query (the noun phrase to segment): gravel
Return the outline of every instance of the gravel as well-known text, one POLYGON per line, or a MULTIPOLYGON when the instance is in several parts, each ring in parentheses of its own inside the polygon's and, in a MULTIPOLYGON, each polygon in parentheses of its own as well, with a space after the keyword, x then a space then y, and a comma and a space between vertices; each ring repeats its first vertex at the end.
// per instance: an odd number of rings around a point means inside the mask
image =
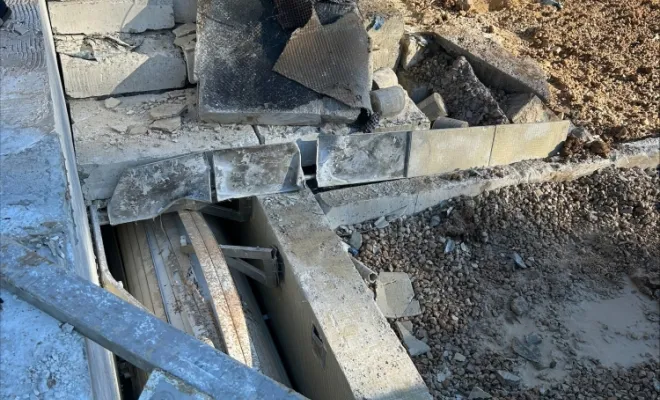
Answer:
POLYGON ((476 386, 494 397, 521 398, 588 399, 592 398, 657 399, 660 393, 655 387, 660 369, 657 324, 660 319, 660 228, 660 181, 657 170, 620 170, 608 169, 572 182, 550 183, 503 188, 472 198, 455 199, 413 216, 393 218, 385 229, 376 229, 370 222, 337 230, 346 240, 355 229, 362 232, 363 246, 357 258, 378 272, 391 271, 409 273, 423 315, 410 318, 414 326, 413 334, 428 344, 432 352, 412 358, 436 399, 467 397, 476 386), (517 253, 528 268, 520 269, 512 256, 517 253), (446 253, 447 242, 455 241, 454 250, 446 253), (632 323, 624 319, 632 313, 637 320, 632 323), (620 317, 610 316, 611 311, 620 309, 620 317))

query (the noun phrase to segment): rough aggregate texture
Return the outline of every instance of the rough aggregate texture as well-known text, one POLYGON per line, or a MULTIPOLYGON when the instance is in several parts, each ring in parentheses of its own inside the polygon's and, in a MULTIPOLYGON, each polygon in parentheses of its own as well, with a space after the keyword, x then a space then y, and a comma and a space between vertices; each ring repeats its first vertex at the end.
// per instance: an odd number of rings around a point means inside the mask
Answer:
POLYGON ((477 386, 496 398, 527 399, 658 399, 660 394, 658 333, 660 288, 660 211, 659 207, 660 183, 657 170, 623 170, 607 169, 575 181, 510 187, 490 192, 474 198, 455 199, 416 215, 391 219, 387 228, 375 229, 371 222, 337 229, 340 236, 348 236, 355 230, 362 232, 363 243, 358 258, 375 271, 408 272, 424 314, 412 318, 413 334, 431 347, 431 353, 412 358, 436 399, 466 397, 477 386), (630 314, 639 319, 633 324, 618 320, 630 314), (604 314, 604 319, 590 324, 599 312, 604 314), (523 263, 513 261, 517 252, 523 263), (601 347, 594 351, 592 342, 601 347))

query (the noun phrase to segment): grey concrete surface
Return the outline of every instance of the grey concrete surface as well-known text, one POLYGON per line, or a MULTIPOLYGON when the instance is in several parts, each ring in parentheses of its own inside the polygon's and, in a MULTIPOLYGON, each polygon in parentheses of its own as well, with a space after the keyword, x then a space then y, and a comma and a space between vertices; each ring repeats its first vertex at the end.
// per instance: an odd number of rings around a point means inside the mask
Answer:
POLYGON ((429 393, 415 367, 385 319, 378 310, 371 294, 329 225, 310 191, 257 197, 251 221, 243 231, 245 241, 258 246, 277 246, 283 261, 283 276, 279 287, 272 289, 257 285, 264 298, 264 305, 276 332, 282 332, 276 339, 283 350, 281 354, 294 385, 302 394, 317 400, 333 399, 430 399, 429 393))

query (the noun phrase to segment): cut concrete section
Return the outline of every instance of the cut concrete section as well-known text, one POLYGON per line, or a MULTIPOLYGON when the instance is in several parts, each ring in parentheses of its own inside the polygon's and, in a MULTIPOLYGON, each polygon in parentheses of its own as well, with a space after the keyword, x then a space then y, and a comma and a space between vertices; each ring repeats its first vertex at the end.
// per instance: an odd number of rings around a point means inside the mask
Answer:
POLYGON ((560 146, 567 137, 570 121, 559 121, 554 122, 531 124, 523 124, 501 125, 496 127, 489 166, 493 166, 509 164, 524 160, 543 158, 553 155, 558 151, 560 146))
POLYGON ((394 318, 413 317, 421 314, 421 309, 419 301, 414 298, 415 294, 408 274, 401 272, 382 272, 378 277, 376 284, 376 296, 375 301, 384 316, 388 318, 394 318))
POLYGON ((407 93, 399 85, 386 88, 374 90, 370 94, 373 110, 381 115, 381 117, 387 118, 396 116, 402 112, 407 102, 407 93))
POLYGON ((175 21, 173 0, 106 0, 102 1, 84 0, 48 1, 48 7, 53 33, 58 34, 97 34, 124 32, 129 33, 139 33, 148 30, 155 30, 173 28, 175 21))
POLYGON ((120 176, 125 169, 191 153, 210 151, 228 148, 254 146, 260 144, 252 126, 228 126, 213 124, 200 124, 195 117, 195 89, 158 94, 118 97, 120 104, 112 109, 106 108, 103 101, 91 99, 70 101, 70 111, 79 173, 86 201, 110 199, 120 176), (149 112, 154 108, 164 104, 187 105, 188 111, 183 115, 181 127, 173 134, 152 130, 150 126, 153 122, 149 112), (127 134, 130 127, 143 127, 147 129, 147 134, 133 135, 127 134))
POLYGON ((159 33, 127 34, 118 35, 117 38, 91 38, 80 35, 72 36, 61 36, 57 38, 57 50, 60 54, 61 68, 67 96, 77 98, 104 96, 178 88, 184 87, 186 80, 186 65, 180 50, 174 44, 174 35, 168 31, 159 33))
POLYGON ((489 86, 513 92, 530 92, 535 94, 545 101, 550 99, 550 89, 545 74, 539 65, 530 59, 517 57, 509 52, 497 43, 485 37, 482 32, 461 26, 445 25, 436 30, 435 40, 450 54, 454 56, 463 56, 467 58, 480 80, 489 86))
POLYGON ((378 124, 374 130, 375 133, 384 132, 422 130, 429 129, 430 125, 430 122, 426 116, 415 104, 411 98, 407 97, 403 111, 394 116, 386 118, 381 118, 378 124))
POLYGON ((316 177, 319 187, 335 186, 366 182, 370 182, 401 178, 405 177, 405 166, 408 142, 408 132, 394 132, 378 134, 357 134, 346 136, 323 135, 318 137, 317 171, 316 177))
POLYGON ((411 177, 440 174, 457 170, 488 166, 495 133, 495 127, 477 127, 457 129, 418 131, 411 132, 407 177, 411 177))
POLYGON ((524 93, 519 94, 508 95, 503 105, 503 108, 508 118, 515 124, 519 124, 545 122, 555 121, 560 119, 550 110, 544 104, 536 95, 524 93))
POLYGON ((427 116, 429 120, 434 121, 441 117, 445 117, 448 115, 446 106, 444 101, 442 97, 437 93, 433 93, 433 94, 418 104, 417 105, 420 110, 427 116))
POLYGON ((468 128, 469 126, 468 122, 446 117, 440 117, 433 122, 432 129, 445 129, 464 128, 468 128))
POLYGON ((304 188, 304 177, 301 165, 300 151, 294 142, 277 144, 213 151, 213 164, 215 176, 216 201, 260 195, 296 191, 304 188))
POLYGON ((398 15, 385 16, 381 15, 374 15, 369 18, 365 18, 365 22, 370 40, 371 44, 371 49, 373 69, 376 70, 384 68, 396 69, 399 62, 400 52, 400 41, 404 34, 405 23, 402 16, 398 15))
POLYGON ((598 157, 582 163, 552 163, 539 160, 522 162, 507 166, 499 167, 497 175, 486 173, 485 177, 472 177, 457 181, 442 176, 430 177, 420 177, 335 190, 316 194, 317 199, 333 228, 343 225, 349 225, 389 215, 411 215, 436 205, 445 200, 460 196, 475 196, 487 191, 513 185, 535 183, 550 181, 566 181, 576 179, 607 167, 634 168, 652 168, 660 165, 660 138, 651 138, 639 142, 623 144, 606 159, 598 157))
POLYGON ((108 205, 108 216, 111 225, 115 225, 142 220, 152 219, 174 207, 189 201, 212 203, 211 172, 211 167, 204 153, 199 153, 170 159, 126 169, 120 178, 108 205))
POLYGON ((430 394, 406 352, 373 301, 373 296, 361 279, 338 238, 330 228, 312 194, 308 190, 294 193, 258 197, 255 203, 252 218, 243 231, 245 242, 260 246, 276 246, 282 258, 284 274, 279 287, 273 289, 257 284, 275 332, 282 332, 276 339, 295 387, 305 396, 318 400, 333 399, 431 399, 430 394))

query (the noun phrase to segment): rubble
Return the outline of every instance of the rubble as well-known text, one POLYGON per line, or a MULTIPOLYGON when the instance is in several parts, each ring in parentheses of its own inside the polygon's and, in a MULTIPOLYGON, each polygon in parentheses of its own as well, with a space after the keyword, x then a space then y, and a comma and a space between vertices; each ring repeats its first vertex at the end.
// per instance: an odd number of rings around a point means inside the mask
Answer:
POLYGON ((401 322, 397 321, 395 324, 401 336, 403 343, 411 357, 416 357, 428 353, 431 349, 427 344, 420 340, 414 337, 414 335, 407 329, 404 326, 401 322))
POLYGON ((427 44, 427 41, 423 38, 419 36, 408 34, 410 35, 405 35, 401 41, 402 48, 400 65, 404 70, 408 70, 421 62, 424 58, 427 44))
POLYGON ((167 103, 155 106, 149 110, 149 115, 153 120, 157 120, 170 118, 175 117, 179 117, 187 110, 188 104, 184 103, 167 103))
POLYGON ((387 88, 375 90, 370 93, 371 103, 373 110, 385 118, 396 116, 402 112, 405 106, 407 100, 407 96, 404 90, 399 86, 393 86, 387 88))
POLYGON ((433 93, 433 94, 421 102, 417 104, 418 108, 430 119, 428 120, 434 121, 434 126, 438 119, 443 117, 447 117, 448 113, 443 99, 438 93, 433 93))
POLYGON ((378 306, 385 317, 392 318, 412 317, 421 314, 420 303, 414 297, 413 288, 410 279, 406 273, 381 272, 378 276, 376 283, 376 295, 375 299, 378 306))
POLYGON ((374 71, 373 78, 373 89, 382 89, 398 85, 398 78, 395 72, 390 68, 385 67, 374 71))
POLYGON ((446 117, 440 117, 433 122, 432 129, 448 129, 465 128, 469 127, 468 122, 455 119, 446 117))
POLYGON ((174 133, 180 129, 182 125, 182 119, 179 115, 175 117, 167 118, 163 119, 159 119, 153 122, 149 127, 149 128, 161 131, 168 133, 174 133))
POLYGON ((400 54, 400 41, 404 34, 404 21, 402 16, 398 15, 375 15, 370 18, 366 18, 365 21, 371 45, 372 62, 374 70, 385 68, 396 69, 399 62, 400 54), (377 25, 373 22, 379 17, 382 22, 377 25))
POLYGON ((397 74, 400 85, 406 90, 409 96, 415 104, 416 104, 422 101, 432 94, 431 86, 427 83, 423 82, 407 73, 404 71, 397 74))
POLYGON ((503 106, 503 108, 507 116, 512 123, 518 124, 555 121, 559 119, 552 111, 548 109, 538 97, 532 94, 514 94, 508 96, 503 106))

